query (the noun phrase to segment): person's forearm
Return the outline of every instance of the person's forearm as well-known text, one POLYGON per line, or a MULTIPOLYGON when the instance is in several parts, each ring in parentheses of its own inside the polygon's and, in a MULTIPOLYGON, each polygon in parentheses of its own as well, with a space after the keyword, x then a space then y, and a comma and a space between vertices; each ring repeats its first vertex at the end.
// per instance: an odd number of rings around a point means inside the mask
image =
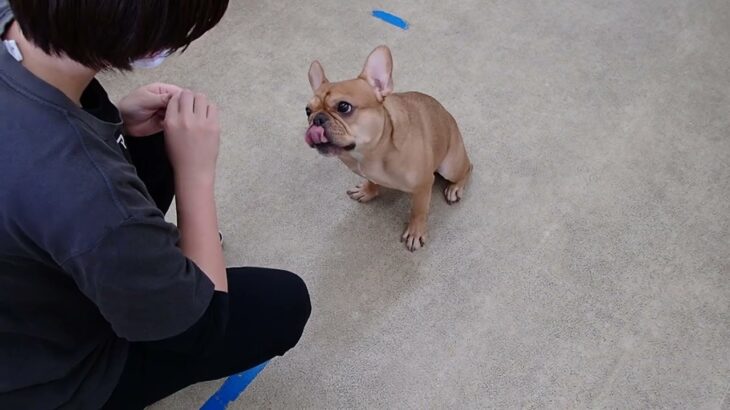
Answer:
POLYGON ((214 198, 214 182, 193 182, 176 178, 176 198, 178 225, 181 237, 180 246, 184 254, 198 265, 214 284, 216 290, 226 292, 228 288, 225 264, 219 237, 216 208, 214 198))

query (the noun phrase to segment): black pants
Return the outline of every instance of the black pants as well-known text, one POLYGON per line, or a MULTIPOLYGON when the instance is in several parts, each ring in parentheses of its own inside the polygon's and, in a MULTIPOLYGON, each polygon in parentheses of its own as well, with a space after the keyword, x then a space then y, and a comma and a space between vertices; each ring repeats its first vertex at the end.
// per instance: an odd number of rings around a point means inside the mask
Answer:
MULTIPOLYGON (((247 370, 276 356, 280 356, 297 344, 311 312, 310 301, 306 286, 298 276, 287 271, 259 268, 231 268, 227 270, 229 291, 229 316, 223 343, 221 349, 205 357, 191 357, 172 350, 161 349, 156 343, 131 343, 127 364, 120 380, 105 408, 116 409, 135 409, 142 408, 195 383, 223 378, 247 370)), ((131 156, 140 176, 160 209, 166 212, 172 200, 172 175, 169 166, 164 160, 163 139, 159 136, 137 141, 130 145, 131 156)))
POLYGON ((132 343, 128 360, 119 383, 105 408, 116 409, 137 409, 142 408, 195 383, 218 379, 245 371, 274 357, 282 355, 298 342, 310 313, 309 297, 303 281, 294 274, 284 271, 255 268, 234 268, 228 270, 229 296, 229 319, 222 349, 209 357, 193 358, 173 351, 156 349, 153 343, 132 343))

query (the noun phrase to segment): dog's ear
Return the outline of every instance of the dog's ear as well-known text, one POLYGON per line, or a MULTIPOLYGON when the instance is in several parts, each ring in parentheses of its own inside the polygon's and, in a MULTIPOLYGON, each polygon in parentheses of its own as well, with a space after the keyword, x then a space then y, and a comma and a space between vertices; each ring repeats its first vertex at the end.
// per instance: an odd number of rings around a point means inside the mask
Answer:
POLYGON ((360 77, 368 82, 372 86, 376 93, 378 100, 382 102, 383 98, 393 92, 393 85, 392 74, 393 64, 391 52, 387 46, 381 45, 373 50, 367 59, 360 77))
POLYGON ((309 81, 313 91, 317 91, 322 84, 329 82, 326 77, 323 69, 321 65, 318 61, 315 61, 311 64, 308 76, 309 76, 309 81))

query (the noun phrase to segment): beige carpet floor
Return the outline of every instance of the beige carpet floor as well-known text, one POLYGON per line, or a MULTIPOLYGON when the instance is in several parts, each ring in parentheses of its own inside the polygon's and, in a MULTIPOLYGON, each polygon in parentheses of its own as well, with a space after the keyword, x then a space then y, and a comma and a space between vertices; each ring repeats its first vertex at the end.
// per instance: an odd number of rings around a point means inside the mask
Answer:
MULTIPOLYGON (((730 380, 730 4, 727 0, 363 1, 316 0, 311 2, 268 2, 234 1, 220 26, 157 71, 105 75, 103 81, 116 97, 136 86, 159 79, 206 92, 222 106, 223 136, 217 194, 228 264, 276 266, 298 272, 310 286, 314 310, 301 344, 284 357, 273 361, 234 405, 232 409, 609 408, 727 409, 730 380), (311 94, 306 73, 311 60, 320 59, 331 80, 355 77, 369 51, 381 42, 390 45, 395 57, 395 90, 417 90, 436 96, 457 118, 476 168, 464 202, 450 208, 434 191, 428 247, 412 255, 397 241, 407 218, 408 197, 393 191, 368 205, 354 203, 344 193, 359 180, 336 160, 323 158, 304 144, 305 105, 311 94), (399 30, 369 16, 375 7, 400 15, 412 24, 408 31, 399 30)), ((156 409, 193 409, 201 405, 221 383, 196 385, 152 407, 156 409)))

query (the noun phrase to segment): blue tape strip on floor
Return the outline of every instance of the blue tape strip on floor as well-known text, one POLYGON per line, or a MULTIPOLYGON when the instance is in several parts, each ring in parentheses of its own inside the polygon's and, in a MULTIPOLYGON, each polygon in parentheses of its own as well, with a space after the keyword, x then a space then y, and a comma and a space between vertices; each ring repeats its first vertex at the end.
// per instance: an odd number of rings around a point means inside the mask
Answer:
POLYGON ((235 401, 239 396, 266 366, 269 362, 264 363, 237 375, 232 376, 227 379, 219 389, 201 408, 201 410, 225 410, 231 402, 235 401))
POLYGON ((372 13, 373 16, 395 26, 404 30, 406 30, 409 28, 409 24, 403 19, 390 13, 380 10, 374 10, 372 13))

